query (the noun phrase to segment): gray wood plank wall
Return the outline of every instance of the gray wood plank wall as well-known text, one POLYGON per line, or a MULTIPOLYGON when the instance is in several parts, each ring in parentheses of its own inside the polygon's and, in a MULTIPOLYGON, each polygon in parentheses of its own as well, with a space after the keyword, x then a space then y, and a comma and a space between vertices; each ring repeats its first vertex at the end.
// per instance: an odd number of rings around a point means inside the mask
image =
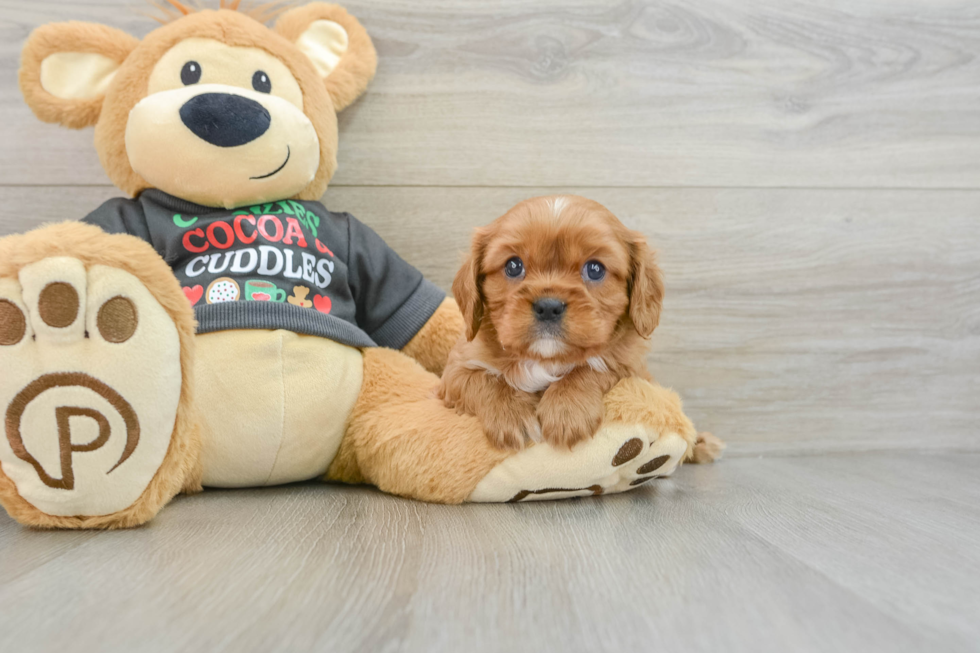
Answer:
MULTIPOLYGON (((525 196, 572 191, 604 202, 631 227, 644 231, 660 251, 669 291, 649 363, 660 381, 679 390, 697 424, 731 441, 733 455, 772 450, 795 452, 892 448, 980 449, 980 83, 980 4, 949 0, 820 2, 705 0, 685 2, 371 0, 345 3, 373 35, 380 55, 379 74, 365 97, 341 116, 340 170, 323 200, 333 209, 350 211, 375 228, 410 261, 447 288, 473 226, 487 222, 525 196)), ((22 231, 46 221, 76 219, 113 194, 91 146, 91 130, 71 132, 37 122, 22 102, 16 84, 19 49, 31 29, 48 21, 75 19, 99 21, 142 35, 154 27, 141 0, 4 1, 0 1, 0 234, 22 231)))

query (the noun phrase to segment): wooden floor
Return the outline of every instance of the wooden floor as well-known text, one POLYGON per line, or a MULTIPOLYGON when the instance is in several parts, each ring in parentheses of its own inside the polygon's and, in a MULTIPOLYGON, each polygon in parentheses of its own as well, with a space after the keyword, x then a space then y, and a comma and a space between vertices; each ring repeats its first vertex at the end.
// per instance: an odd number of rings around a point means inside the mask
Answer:
MULTIPOLYGON (((307 486, 207 494, 175 501, 148 528, 124 533, 41 533, 24 530, 0 514, 0 652, 12 651, 655 651, 980 651, 980 130, 980 4, 966 0, 684 0, 341 0, 368 28, 380 54, 379 71, 366 96, 340 116, 339 170, 323 200, 331 209, 356 214, 436 283, 447 289, 473 229, 529 196, 569 191, 598 199, 655 244, 665 273, 668 294, 649 363, 659 381, 678 390, 692 419, 730 442, 728 457, 715 467, 683 468, 674 478, 626 495, 539 505, 442 507, 406 502, 363 488, 307 486)), ((55 220, 75 220, 116 194, 99 165, 90 130, 71 132, 36 121, 19 96, 16 78, 19 50, 30 30, 46 22, 74 19, 103 22, 141 36, 153 28, 142 0, 0 0, 0 237, 55 220)))
POLYGON ((733 459, 716 466, 682 468, 673 479, 624 495, 537 504, 434 506, 388 497, 370 489, 309 485, 249 491, 216 491, 178 500, 147 528, 117 533, 28 532, 0 515, 0 650, 9 651, 328 652, 589 651, 976 651, 980 646, 980 454, 865 454, 733 459))

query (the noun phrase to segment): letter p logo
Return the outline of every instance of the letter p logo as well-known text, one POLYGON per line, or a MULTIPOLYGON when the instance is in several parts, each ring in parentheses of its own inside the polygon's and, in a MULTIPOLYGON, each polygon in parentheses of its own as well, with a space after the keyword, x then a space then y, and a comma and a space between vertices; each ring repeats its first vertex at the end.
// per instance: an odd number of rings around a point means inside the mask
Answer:
POLYGON ((60 466, 60 478, 53 477, 26 447, 21 432, 21 424, 28 406, 40 395, 49 389, 78 387, 90 390, 103 398, 118 412, 125 426, 125 445, 119 461, 104 473, 109 474, 121 465, 133 454, 139 442, 140 426, 135 412, 132 407, 121 395, 104 383, 84 373, 74 372, 46 374, 34 380, 15 396, 7 409, 5 423, 7 439, 13 452, 17 457, 33 466, 40 480, 48 487, 73 491, 75 482, 72 454, 97 451, 108 443, 113 434, 109 419, 95 408, 71 406, 59 406, 55 408, 60 466), (98 430, 98 435, 87 443, 77 444, 72 442, 72 418, 93 420, 98 430))

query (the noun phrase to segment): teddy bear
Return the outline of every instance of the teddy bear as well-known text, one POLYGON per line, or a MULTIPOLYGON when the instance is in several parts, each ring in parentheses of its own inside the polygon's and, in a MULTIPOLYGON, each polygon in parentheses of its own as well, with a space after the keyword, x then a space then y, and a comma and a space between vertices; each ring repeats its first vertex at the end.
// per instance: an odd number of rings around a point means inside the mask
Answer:
POLYGON ((0 409, 4 413, 5 437, 0 438, 0 503, 19 523, 44 528, 123 528, 147 523, 173 496, 213 487, 252 487, 311 480, 374 485, 385 493, 440 503, 524 501, 615 493, 668 474, 695 451, 696 432, 673 391, 633 378, 619 383, 605 398, 603 426, 593 438, 567 451, 540 444, 515 452, 492 448, 475 418, 448 410, 433 394, 449 351, 464 327, 458 307, 361 221, 318 203, 337 167, 337 114, 364 92, 376 69, 376 52, 363 26, 340 6, 315 2, 278 15, 273 26, 229 0, 212 10, 170 1, 172 15, 142 40, 107 26, 75 22, 44 25, 24 45, 19 86, 37 118, 71 128, 94 126, 94 145, 107 175, 126 196, 108 201, 82 219, 0 239, 0 409))
POLYGON ((287 298, 288 302, 294 305, 307 308, 314 306, 314 301, 307 299, 310 289, 303 286, 293 286, 293 295, 287 298))

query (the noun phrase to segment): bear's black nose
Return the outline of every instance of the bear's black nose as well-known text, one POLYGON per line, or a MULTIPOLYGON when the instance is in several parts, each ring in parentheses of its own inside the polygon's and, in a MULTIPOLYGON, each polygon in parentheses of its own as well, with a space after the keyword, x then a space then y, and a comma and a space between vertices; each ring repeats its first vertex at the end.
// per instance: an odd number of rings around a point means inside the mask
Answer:
POLYGON ((223 93, 203 93, 190 99, 181 107, 179 112, 182 122, 197 136, 210 144, 221 147, 232 147, 246 144, 258 138, 268 130, 272 119, 269 113, 260 103, 239 95, 223 93))

